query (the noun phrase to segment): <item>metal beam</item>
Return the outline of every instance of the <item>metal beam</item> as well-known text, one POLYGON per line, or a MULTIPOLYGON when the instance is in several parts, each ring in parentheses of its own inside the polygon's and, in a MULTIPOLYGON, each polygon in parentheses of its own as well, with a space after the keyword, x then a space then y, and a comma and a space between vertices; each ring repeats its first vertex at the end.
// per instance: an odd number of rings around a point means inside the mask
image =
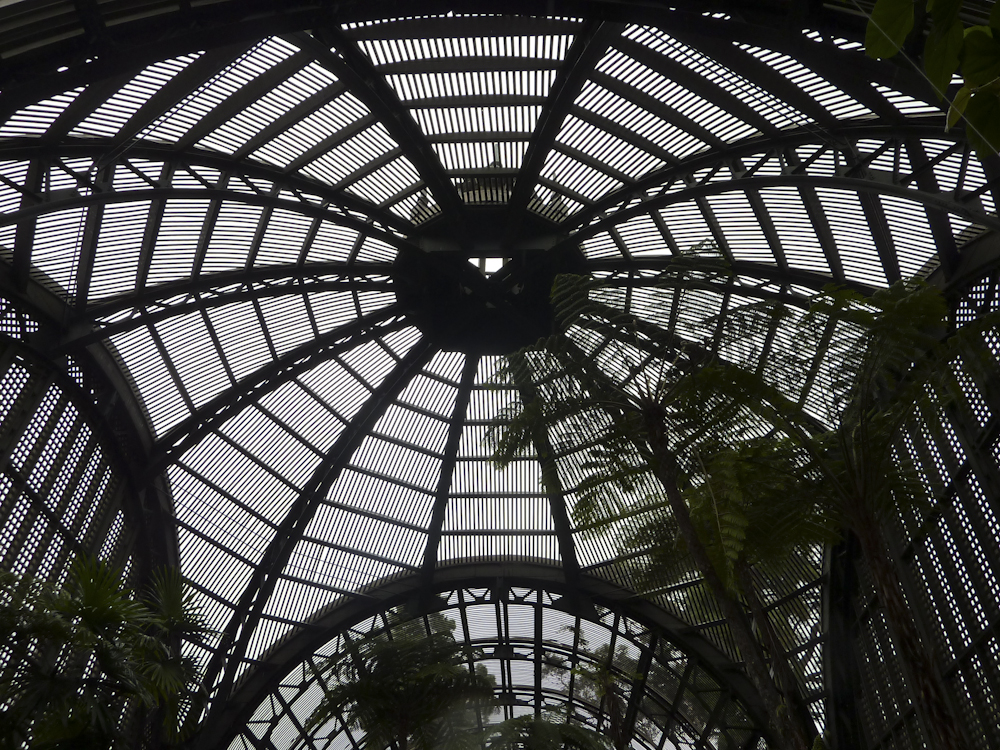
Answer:
POLYGON ((400 147, 434 197, 462 245, 469 244, 469 228, 464 204, 451 180, 447 177, 440 162, 421 129, 383 77, 385 71, 376 69, 361 49, 336 26, 330 24, 313 31, 313 35, 299 34, 294 37, 294 42, 314 55, 319 62, 335 73, 347 87, 379 120, 400 147))
POLYGON ((622 25, 591 21, 587 21, 577 35, 559 69, 525 153, 508 203, 502 247, 507 248, 513 246, 535 189, 540 172, 560 130, 574 102, 595 66, 622 29, 622 25))
MULTIPOLYGON (((900 144, 909 139, 928 140, 955 139, 955 135, 942 133, 941 118, 931 117, 926 122, 896 127, 879 124, 848 125, 821 133, 807 127, 782 132, 772 137, 753 137, 691 156, 640 178, 635 184, 610 193, 561 223, 559 228, 567 233, 588 226, 623 205, 627 205, 635 196, 682 181, 688 176, 713 170, 740 161, 753 159, 756 165, 732 180, 759 179, 756 174, 763 165, 773 163, 780 171, 785 184, 794 185, 802 170, 795 150, 807 146, 824 146, 836 152, 843 150, 846 143, 851 159, 857 160, 854 144, 862 140, 880 140, 900 144)), ((850 167, 842 173, 829 176, 825 182, 816 184, 821 187, 842 187, 853 190, 862 189, 899 195, 981 222, 979 217, 990 218, 985 212, 972 208, 945 194, 906 187, 901 184, 909 175, 898 171, 892 174, 869 170, 855 177, 850 167), (862 182, 871 183, 865 188, 858 188, 862 182), (846 179, 847 183, 837 182, 846 179)), ((997 222, 986 225, 996 228, 997 222)))
MULTIPOLYGON (((892 195, 913 201, 938 210, 955 213, 995 231, 1000 231, 1000 218, 969 208, 940 195, 929 194, 894 184, 870 179, 802 174, 745 177, 717 182, 703 181, 669 193, 661 193, 644 201, 629 203, 580 229, 570 237, 554 245, 553 249, 574 246, 635 217, 670 205, 735 191, 754 190, 776 187, 798 187, 804 194, 804 202, 808 211, 812 202, 809 198, 817 188, 835 188, 857 193, 872 193, 892 195)), ((828 255, 834 278, 838 280, 837 267, 840 260, 835 256, 828 255)), ((823 208, 817 202, 812 211, 814 224, 818 221, 823 208)))
POLYGON ((248 50, 246 44, 236 44, 209 50, 162 85, 120 128, 109 144, 108 151, 98 162, 101 166, 121 158, 131 144, 142 135, 143 131, 154 125, 176 105, 202 85, 216 76, 248 50))
POLYGON ((767 136, 773 137, 781 131, 763 114, 730 92, 712 83, 697 72, 675 60, 633 40, 622 38, 615 45, 616 49, 660 74, 666 78, 674 81, 767 136))
POLYGON ((259 74, 254 80, 254 85, 240 87, 208 112, 172 146, 179 150, 187 150, 192 148, 200 141, 226 122, 259 99, 261 95, 275 88, 307 66, 312 60, 306 51, 297 51, 259 74))
POLYGON ((466 355, 450 423, 441 466, 441 473, 435 493, 433 509, 427 532, 427 541, 421 569, 422 573, 429 584, 437 564, 439 547, 449 494, 457 461, 458 450, 465 423, 465 417, 479 363, 481 358, 473 355, 466 355))
POLYGON ((233 154, 236 159, 245 159, 280 134, 302 121, 341 95, 346 89, 343 83, 339 81, 311 95, 288 109, 272 122, 260 129, 233 154))
MULTIPOLYGON (((958 269, 961 261, 954 234, 948 214, 942 211, 926 208, 927 218, 945 277, 949 280, 958 269)), ((915 181, 918 189, 933 193, 941 192, 933 171, 924 168, 930 161, 922 142, 917 139, 910 139, 905 142, 906 153, 915 171, 915 181)), ((967 147, 965 158, 970 158, 967 147)))
MULTIPOLYGON (((75 10, 67 4, 48 14, 12 14, 0 29, 0 45, 6 62, 0 90, 30 88, 31 78, 42 83, 40 97, 85 84, 124 65, 144 65, 155 60, 223 44, 260 39, 267 35, 314 28, 330 22, 330 8, 307 0, 238 0, 222 0, 206 6, 183 2, 167 7, 147 1, 132 4, 127 21, 116 6, 98 5, 99 12, 116 13, 112 23, 104 28, 105 47, 99 50, 91 47, 75 10), (58 67, 70 67, 57 74, 58 67)), ((789 34, 786 6, 767 3, 725 5, 733 15, 732 19, 703 18, 704 6, 687 0, 680 0, 672 6, 628 1, 610 3, 599 0, 557 0, 547 12, 567 18, 602 18, 612 21, 692 28, 702 34, 749 40, 767 48, 799 53, 797 47, 814 44, 800 39, 799 28, 789 34)), ((809 27, 828 35, 856 38, 863 34, 863 22, 849 6, 826 5, 809 19, 809 27)), ((392 0, 371 1, 337 8, 335 19, 339 24, 399 16, 399 9, 392 0)), ((856 58, 854 65, 866 78, 878 73, 889 82, 895 72, 898 87, 906 93, 920 85, 914 72, 868 60, 857 53, 842 55, 856 58)), ((539 11, 536 0, 480 0, 477 11, 487 14, 531 16, 539 11)), ((417 16, 445 15, 453 9, 448 0, 423 0, 407 11, 417 16)), ((540 33, 573 33, 556 25, 570 21, 540 20, 540 33)), ((381 28, 356 30, 359 36, 380 34, 381 28)), ((817 44, 817 55, 830 50, 817 44)), ((986 23, 981 12, 974 22, 986 23)))
MULTIPOLYGON (((554 449, 545 428, 541 428, 532 434, 532 441, 543 478, 543 484, 547 497, 555 531, 558 539, 560 554, 567 583, 571 587, 575 587, 580 574, 580 567, 576 553, 572 527, 566 505, 565 491, 560 482, 554 449)), ((532 382, 515 382, 522 405, 528 405, 537 399, 537 392, 532 382)))
POLYGON ((358 446, 395 398, 436 352, 434 348, 425 338, 419 342, 405 355, 372 393, 326 455, 276 530, 220 638, 220 647, 206 667, 203 685, 211 687, 219 684, 205 723, 210 726, 225 712, 235 678, 265 606, 289 558, 311 520, 318 506, 358 446))
POLYGON ((102 318, 113 317, 127 310, 161 306, 179 298, 211 293, 219 289, 227 289, 222 294, 230 294, 233 286, 246 286, 283 287, 327 280, 332 276, 340 282, 359 281, 366 284, 387 279, 392 272, 392 264, 381 262, 346 263, 342 262, 321 262, 305 264, 279 264, 199 275, 136 289, 127 293, 106 298, 92 304, 82 313, 80 320, 98 321, 102 318))
MULTIPOLYGON (((140 142, 130 146, 119 163, 127 167, 130 158, 171 164, 174 173, 188 166, 203 166, 218 171, 232 179, 238 177, 267 181, 279 186, 288 194, 313 196, 325 202, 328 208, 318 205, 316 201, 300 200, 301 205, 285 199, 291 210, 324 210, 332 221, 339 214, 343 224, 362 231, 367 228, 380 234, 387 233, 365 223, 359 216, 366 216, 392 232, 385 241, 399 240, 397 233, 412 231, 412 225, 407 219, 350 194, 335 190, 329 185, 305 176, 287 173, 275 167, 201 149, 178 150, 146 142, 140 142)), ((128 197, 117 199, 122 192, 110 189, 100 194, 78 199, 64 199, 52 201, 36 211, 35 216, 65 207, 75 207, 105 200, 141 200, 145 197, 192 199, 219 199, 260 201, 263 195, 216 188, 174 188, 159 184, 150 184, 150 188, 123 191, 128 197)), ((42 146, 37 139, 14 138, 5 140, 0 146, 0 158, 12 160, 57 159, 88 157, 98 161, 108 149, 109 139, 67 137, 58 145, 42 146)), ((4 214, 7 224, 14 223, 19 213, 4 214)))
POLYGON ((270 208, 280 208, 350 228, 361 234, 375 237, 395 247, 413 247, 408 241, 395 234, 378 229, 363 220, 305 200, 294 201, 272 195, 252 194, 234 190, 187 188, 153 188, 146 190, 106 191, 71 197, 31 206, 15 212, 0 215, 0 226, 17 225, 57 211, 81 207, 102 206, 120 203, 159 200, 202 200, 227 201, 270 208))
MULTIPOLYGON (((13 283, 18 291, 25 292, 28 286, 32 264, 32 257, 37 219, 33 217, 21 222, 16 223, 13 252, 13 283)), ((36 208, 42 199, 41 193, 44 177, 47 170, 40 157, 36 157, 30 162, 20 203, 20 210, 30 210, 36 208)))
MULTIPOLYGON (((746 714, 748 721, 765 736, 769 734, 764 710, 756 693, 740 667, 691 627, 650 602, 606 579, 582 574, 574 587, 567 584, 560 565, 514 559, 493 559, 475 562, 464 562, 439 567, 431 589, 424 589, 425 581, 421 573, 391 577, 363 589, 360 596, 346 596, 326 608, 260 657, 235 687, 231 695, 189 744, 190 750, 209 750, 226 747, 258 706, 294 666, 305 662, 325 643, 354 624, 397 606, 425 602, 425 608, 411 613, 417 616, 427 611, 440 609, 441 602, 434 593, 466 588, 495 588, 498 580, 506 587, 522 587, 549 591, 564 598, 572 594, 622 614, 655 631, 662 640, 672 643, 688 656, 688 673, 702 669, 718 684, 729 690, 746 714)), ((683 683, 675 700, 680 700, 684 687, 683 683)), ((534 643, 535 648, 546 648, 546 644, 534 643)))
MULTIPOLYGON (((763 90, 798 110, 797 125, 803 125, 810 120, 820 127, 836 127, 837 119, 813 97, 786 76, 748 52, 741 49, 731 41, 715 36, 707 36, 695 33, 688 29, 671 29, 671 34, 682 42, 691 46, 707 58, 720 62, 736 74, 749 81, 751 87, 757 84, 763 90)), ((729 83, 734 87, 738 84, 730 78, 729 83)), ((744 90, 747 95, 752 92, 744 90)))
POLYGON ((195 294, 183 301, 158 305, 152 310, 136 308, 137 313, 129 318, 109 323, 103 323, 89 331, 78 326, 53 349, 53 353, 69 353, 132 330, 157 323, 169 318, 182 316, 199 311, 205 311, 233 303, 289 296, 301 297, 310 294, 329 291, 355 292, 360 291, 382 291, 393 290, 389 281, 347 277, 333 280, 326 279, 263 285, 246 284, 240 289, 219 293, 195 294))
POLYGON ((562 18, 535 18, 512 14, 508 15, 475 16, 459 15, 429 18, 423 17, 409 17, 394 19, 392 23, 364 25, 345 30, 344 34, 356 40, 457 38, 483 36, 571 35, 577 33, 581 24, 577 20, 562 18))
POLYGON ((407 326, 408 322, 402 318, 398 306, 390 305, 353 321, 292 349, 279 358, 247 376, 233 387, 219 394, 201 406, 159 438, 149 460, 148 477, 156 476, 203 437, 227 420, 281 385, 314 367, 362 343, 407 326))

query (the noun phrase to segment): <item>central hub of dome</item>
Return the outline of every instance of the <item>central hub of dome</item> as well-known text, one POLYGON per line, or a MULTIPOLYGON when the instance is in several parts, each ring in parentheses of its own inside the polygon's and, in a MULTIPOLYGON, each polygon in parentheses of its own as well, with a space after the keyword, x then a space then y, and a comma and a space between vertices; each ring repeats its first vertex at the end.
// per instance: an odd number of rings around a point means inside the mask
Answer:
POLYGON ((498 238, 502 236, 501 212, 481 209, 469 212, 475 223, 477 237, 471 250, 457 250, 455 241, 443 231, 434 232, 434 226, 412 239, 420 250, 400 250, 394 265, 393 275, 398 299, 425 334, 434 338, 444 350, 483 354, 508 354, 552 333, 553 316, 549 297, 553 281, 559 273, 584 273, 584 257, 578 247, 554 247, 558 239, 547 222, 535 221, 530 232, 502 257, 498 253, 498 238), (499 269, 488 275, 480 267, 479 259, 487 259, 486 268, 500 264, 499 269))

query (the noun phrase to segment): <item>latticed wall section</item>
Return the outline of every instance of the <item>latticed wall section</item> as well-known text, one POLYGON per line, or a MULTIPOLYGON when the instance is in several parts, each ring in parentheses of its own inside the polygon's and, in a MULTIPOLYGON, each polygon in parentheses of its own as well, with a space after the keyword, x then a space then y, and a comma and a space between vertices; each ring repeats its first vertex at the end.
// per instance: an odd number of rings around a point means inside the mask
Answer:
MULTIPOLYGON (((925 513, 899 514, 889 535, 893 554, 900 560, 906 596, 916 614, 917 627, 934 649, 937 665, 952 695, 956 712, 975 748, 993 748, 1000 742, 1000 608, 996 596, 1000 566, 1000 510, 997 500, 1000 481, 996 460, 1000 423, 997 418, 996 357, 1000 350, 995 332, 986 336, 994 358, 970 368, 958 362, 955 367, 962 395, 936 415, 928 415, 921 429, 912 431, 902 447, 941 489, 939 501, 925 513)), ((912 710, 912 686, 905 677, 867 569, 857 563, 853 634, 861 691, 856 702, 867 748, 923 748, 922 729, 912 710)), ((995 273, 970 287, 959 300, 954 321, 959 327, 1000 307, 995 273)))
POLYGON ((131 571, 131 537, 124 522, 120 495, 125 488, 119 471, 114 467, 86 416, 87 394, 67 375, 34 355, 15 341, 6 337, 0 340, 0 558, 3 569, 53 582, 61 581, 71 560, 80 553, 94 554, 121 568, 127 577, 131 571))

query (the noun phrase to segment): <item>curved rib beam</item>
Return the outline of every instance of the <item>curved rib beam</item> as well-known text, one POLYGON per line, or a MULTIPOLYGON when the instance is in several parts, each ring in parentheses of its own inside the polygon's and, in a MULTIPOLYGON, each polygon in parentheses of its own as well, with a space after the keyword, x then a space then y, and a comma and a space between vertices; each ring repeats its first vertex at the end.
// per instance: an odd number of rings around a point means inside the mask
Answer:
MULTIPOLYGON (((691 658, 690 664, 706 671, 718 684, 728 688, 759 729, 766 727, 765 713, 758 697, 740 667, 685 623, 645 600, 611 582, 592 575, 582 574, 575 583, 567 582, 562 567, 546 563, 512 559, 462 562, 440 568, 431 584, 419 573, 386 580, 365 589, 363 597, 346 597, 313 617, 278 643, 249 670, 192 745, 192 750, 210 750, 217 747, 226 747, 256 709, 296 665, 305 663, 324 643, 354 624, 399 605, 424 602, 413 615, 441 610, 442 604, 435 594, 449 589, 485 587, 497 592, 511 586, 541 589, 562 595, 561 604, 573 601, 592 601, 636 620, 657 631, 663 639, 675 645, 691 658)), ((579 611, 581 618, 593 617, 593 612, 579 611)))

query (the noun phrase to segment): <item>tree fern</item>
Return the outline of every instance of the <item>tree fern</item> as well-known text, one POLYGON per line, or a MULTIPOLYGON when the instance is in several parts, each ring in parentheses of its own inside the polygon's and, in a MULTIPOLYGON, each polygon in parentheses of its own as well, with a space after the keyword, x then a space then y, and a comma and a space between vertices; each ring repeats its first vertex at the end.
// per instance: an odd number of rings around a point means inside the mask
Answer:
MULTIPOLYGON (((519 453, 543 442, 563 448, 559 457, 581 475, 573 515, 578 527, 599 529, 604 522, 616 523, 625 539, 631 514, 640 528, 668 506, 680 540, 719 602, 754 682, 770 711, 774 735, 787 747, 807 748, 811 731, 781 708, 781 695, 768 670, 744 609, 734 596, 736 585, 735 567, 744 557, 748 524, 743 503, 731 492, 713 505, 716 535, 698 529, 704 519, 693 516, 681 490, 705 471, 698 468, 699 447, 746 433, 749 411, 736 401, 703 391, 690 377, 713 362, 712 347, 707 341, 681 340, 623 310, 607 306, 600 298, 600 283, 576 277, 558 277, 553 289, 553 302, 560 333, 509 358, 507 368, 500 374, 522 394, 522 399, 496 421, 489 437, 497 463, 503 465, 519 453), (614 362, 613 375, 600 366, 606 359, 614 362)), ((683 259, 672 274, 665 274, 660 283, 681 295, 688 288, 717 282, 725 273, 721 266, 705 275, 684 266, 683 259)))

